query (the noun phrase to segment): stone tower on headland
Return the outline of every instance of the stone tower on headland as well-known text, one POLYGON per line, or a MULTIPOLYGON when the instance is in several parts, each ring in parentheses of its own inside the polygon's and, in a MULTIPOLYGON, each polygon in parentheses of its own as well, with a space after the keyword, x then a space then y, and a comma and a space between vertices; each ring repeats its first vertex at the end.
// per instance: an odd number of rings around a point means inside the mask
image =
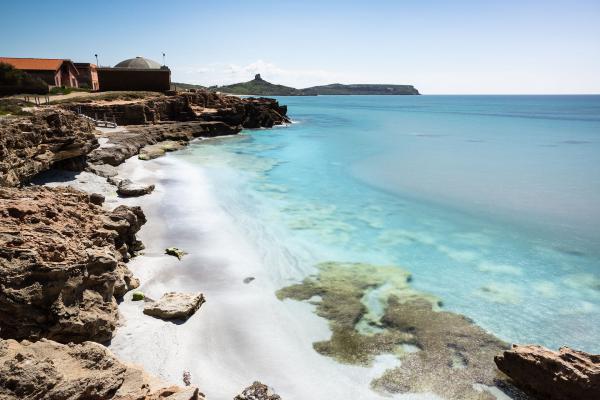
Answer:
POLYGON ((260 74, 256 74, 254 80, 261 81, 262 79, 260 74))

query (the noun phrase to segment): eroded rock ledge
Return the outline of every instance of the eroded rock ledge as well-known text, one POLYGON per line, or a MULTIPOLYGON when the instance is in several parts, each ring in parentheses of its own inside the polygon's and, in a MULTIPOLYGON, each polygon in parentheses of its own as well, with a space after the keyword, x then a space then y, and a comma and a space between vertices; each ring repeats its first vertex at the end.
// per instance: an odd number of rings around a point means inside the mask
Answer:
POLYGON ((76 161, 99 145, 94 134, 95 128, 88 120, 76 116, 73 112, 57 109, 47 109, 42 111, 37 111, 33 116, 1 119, 0 124, 0 186, 17 186, 27 181, 37 174, 50 168, 61 161, 69 160, 76 161))
POLYGON ((511 378, 518 387, 529 393, 542 399, 555 400, 568 400, 572 399, 585 400, 600 399, 600 355, 594 355, 564 347, 560 348, 558 352, 550 350, 541 346, 533 345, 524 346, 514 345, 512 349, 505 352, 494 359, 499 369, 511 378))
POLYGON ((88 340, 103 342, 110 339, 117 323, 117 306, 115 298, 139 285, 124 263, 142 246, 135 235, 146 220, 140 207, 119 206, 110 213, 92 202, 94 196, 69 188, 30 187, 21 189, 11 188, 0 189, 0 337, 6 338, 36 340, 46 337, 61 342, 80 342, 88 340))
POLYGON ((7 400, 25 399, 70 400, 110 399, 119 400, 201 400, 205 397, 194 387, 166 386, 145 373, 141 368, 120 362, 106 347, 92 342, 66 345, 43 339, 34 343, 26 341, 18 342, 14 340, 0 340, 0 398, 7 400))
POLYGON ((245 128, 252 128, 269 127, 289 121, 287 117, 287 107, 279 105, 276 100, 268 98, 243 98, 215 93, 205 90, 198 90, 188 93, 178 93, 171 95, 155 95, 141 100, 131 101, 124 101, 119 99, 106 101, 89 100, 85 102, 74 102, 63 104, 62 107, 73 111, 77 111, 97 119, 105 118, 120 125, 134 125, 153 124, 163 121, 215 121, 224 123, 231 126, 239 126, 245 128))

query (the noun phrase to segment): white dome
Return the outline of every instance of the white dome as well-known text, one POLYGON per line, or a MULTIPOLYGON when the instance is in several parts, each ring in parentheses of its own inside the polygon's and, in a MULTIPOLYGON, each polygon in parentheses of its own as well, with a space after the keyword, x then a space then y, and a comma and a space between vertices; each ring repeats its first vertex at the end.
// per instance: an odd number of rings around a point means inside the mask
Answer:
POLYGON ((122 61, 115 65, 115 68, 121 68, 142 69, 160 69, 161 65, 157 62, 146 58, 140 57, 133 58, 122 61))

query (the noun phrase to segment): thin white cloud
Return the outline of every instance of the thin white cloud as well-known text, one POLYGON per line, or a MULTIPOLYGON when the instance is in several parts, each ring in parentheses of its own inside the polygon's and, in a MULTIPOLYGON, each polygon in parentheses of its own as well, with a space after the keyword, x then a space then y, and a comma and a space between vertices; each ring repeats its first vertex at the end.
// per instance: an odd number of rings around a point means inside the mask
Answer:
POLYGON ((206 85, 222 85, 247 81, 253 79, 254 75, 259 74, 266 80, 278 84, 282 84, 299 88, 323 84, 348 81, 352 80, 351 76, 318 69, 290 69, 284 68, 263 60, 258 60, 246 65, 214 63, 202 66, 195 66, 173 67, 173 81, 206 85))

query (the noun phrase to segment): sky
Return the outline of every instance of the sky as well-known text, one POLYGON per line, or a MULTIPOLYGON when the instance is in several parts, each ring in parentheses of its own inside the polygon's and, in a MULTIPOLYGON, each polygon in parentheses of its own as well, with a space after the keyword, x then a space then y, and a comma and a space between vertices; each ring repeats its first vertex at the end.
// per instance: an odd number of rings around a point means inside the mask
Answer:
POLYGON ((95 62, 94 54, 98 54, 100 64, 111 66, 127 58, 142 56, 162 62, 162 52, 166 53, 166 64, 172 69, 172 81, 209 85, 220 85, 250 80, 258 72, 268 81, 298 87, 332 83, 368 83, 411 84, 425 94, 600 94, 600 0, 472 0, 376 0, 352 1, 221 0, 217 1, 166 0, 30 1, 2 1, 0 8, 0 56, 17 57, 66 58, 82 62, 95 62))

